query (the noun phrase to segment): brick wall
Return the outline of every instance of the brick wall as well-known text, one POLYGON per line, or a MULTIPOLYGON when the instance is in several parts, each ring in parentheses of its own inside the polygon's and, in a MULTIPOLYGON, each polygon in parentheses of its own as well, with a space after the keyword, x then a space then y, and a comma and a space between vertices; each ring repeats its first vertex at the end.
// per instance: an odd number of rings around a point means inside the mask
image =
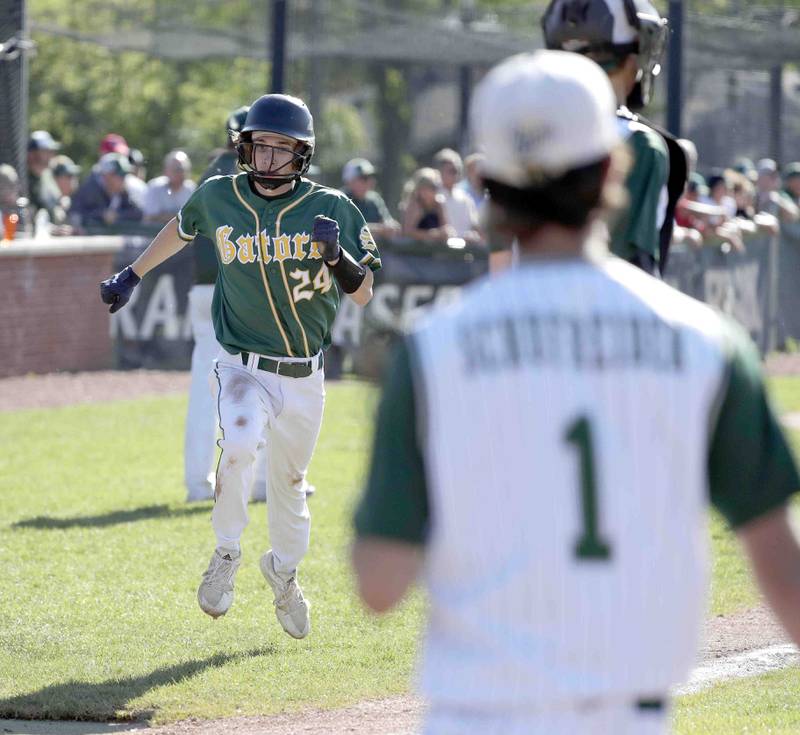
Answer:
POLYGON ((112 273, 114 255, 122 246, 122 238, 65 238, 64 241, 40 243, 17 241, 0 249, 0 377, 37 373, 103 369, 112 367, 112 346, 109 334, 109 316, 107 308, 100 302, 98 283, 112 273))

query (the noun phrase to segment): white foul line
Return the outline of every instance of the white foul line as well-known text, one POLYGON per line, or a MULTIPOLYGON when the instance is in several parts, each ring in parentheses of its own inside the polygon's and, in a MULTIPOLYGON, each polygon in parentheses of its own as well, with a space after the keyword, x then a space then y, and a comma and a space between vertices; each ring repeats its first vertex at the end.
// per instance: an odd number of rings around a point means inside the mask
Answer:
POLYGON ((687 683, 673 688, 673 695, 690 694, 707 688, 723 680, 749 677, 788 667, 800 663, 800 652, 793 644, 779 644, 739 654, 728 656, 700 666, 693 670, 687 683))

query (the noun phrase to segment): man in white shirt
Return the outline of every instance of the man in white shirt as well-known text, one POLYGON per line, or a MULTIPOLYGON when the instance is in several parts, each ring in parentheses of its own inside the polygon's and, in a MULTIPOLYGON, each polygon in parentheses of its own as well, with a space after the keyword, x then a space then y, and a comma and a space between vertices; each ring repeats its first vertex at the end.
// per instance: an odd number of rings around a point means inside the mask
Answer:
POLYGON ((168 153, 164 160, 163 175, 152 180, 148 183, 147 192, 144 203, 144 218, 146 222, 165 223, 174 217, 188 200, 196 185, 189 177, 191 173, 191 162, 185 151, 177 150, 168 153))
POLYGON ((457 236, 462 238, 469 242, 479 242, 481 238, 477 230, 478 224, 478 216, 476 207, 471 197, 462 189, 456 185, 462 177, 463 165, 460 155, 454 150, 446 148, 439 151, 434 157, 434 166, 439 170, 442 181, 442 192, 445 198, 444 206, 450 224, 455 228, 457 236))

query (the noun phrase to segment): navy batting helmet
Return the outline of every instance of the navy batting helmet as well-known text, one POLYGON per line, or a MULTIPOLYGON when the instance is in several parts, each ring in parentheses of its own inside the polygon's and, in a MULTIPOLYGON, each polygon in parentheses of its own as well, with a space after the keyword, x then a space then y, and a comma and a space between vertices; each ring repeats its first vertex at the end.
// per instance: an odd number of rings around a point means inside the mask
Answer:
POLYGON ((301 177, 308 171, 315 146, 315 139, 312 115, 303 101, 295 97, 281 94, 268 94, 257 99, 250 107, 240 131, 234 138, 239 157, 240 166, 262 185, 274 187, 301 177), (265 132, 279 134, 293 139, 297 141, 291 165, 287 164, 291 170, 281 171, 287 166, 282 166, 277 170, 258 171, 254 166, 252 133, 265 132))
POLYGON ((227 119, 226 130, 229 135, 240 132, 245 124, 246 118, 250 108, 249 106, 242 106, 231 112, 227 119))

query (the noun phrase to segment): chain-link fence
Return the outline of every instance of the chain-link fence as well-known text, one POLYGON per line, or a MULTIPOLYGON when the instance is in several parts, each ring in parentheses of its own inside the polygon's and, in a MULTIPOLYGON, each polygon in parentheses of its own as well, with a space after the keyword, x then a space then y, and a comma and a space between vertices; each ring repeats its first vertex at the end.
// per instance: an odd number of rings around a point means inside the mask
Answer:
POLYGON ((685 134, 694 140, 700 152, 701 166, 707 169, 732 165, 737 157, 746 156, 754 160, 768 156, 778 159, 778 163, 800 160, 800 44, 800 4, 795 0, 783 7, 767 8, 737 2, 729 14, 706 16, 688 13, 683 117, 685 134))

